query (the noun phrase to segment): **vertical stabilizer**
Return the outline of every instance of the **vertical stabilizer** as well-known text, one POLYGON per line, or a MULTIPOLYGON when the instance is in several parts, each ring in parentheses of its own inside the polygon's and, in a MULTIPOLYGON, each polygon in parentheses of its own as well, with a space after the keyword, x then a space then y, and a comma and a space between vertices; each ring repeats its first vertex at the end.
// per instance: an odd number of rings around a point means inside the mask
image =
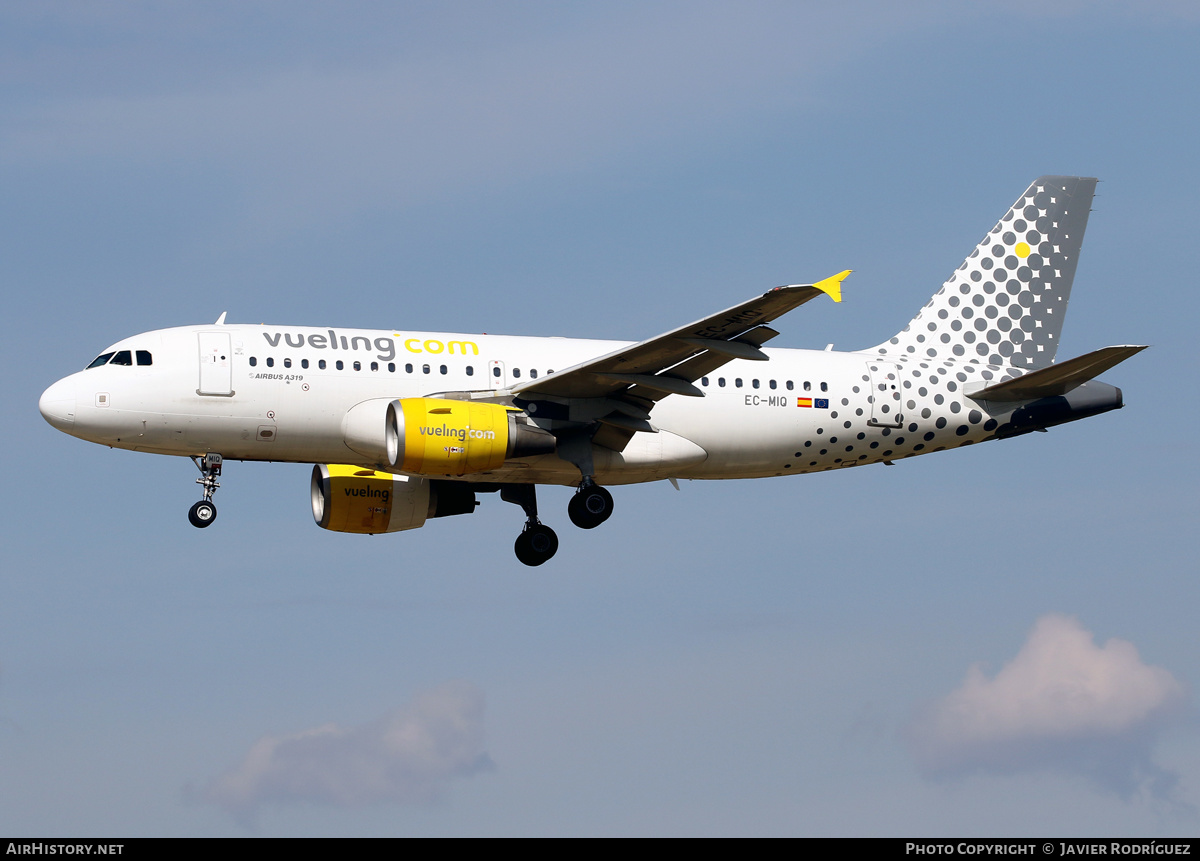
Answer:
POLYGON ((871 351, 882 355, 946 359, 958 357, 968 361, 1026 369, 1046 367, 1054 360, 1097 179, 1084 177, 1044 176, 1035 180, 903 331, 871 351))

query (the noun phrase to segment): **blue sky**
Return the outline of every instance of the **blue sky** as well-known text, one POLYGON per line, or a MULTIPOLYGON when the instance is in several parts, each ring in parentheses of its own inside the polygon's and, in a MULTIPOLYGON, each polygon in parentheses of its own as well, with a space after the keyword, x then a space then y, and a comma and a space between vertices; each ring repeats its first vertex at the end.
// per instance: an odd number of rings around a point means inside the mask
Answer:
POLYGON ((1200 16, 1189 2, 837 4, 27 4, 0 9, 0 269, 9 321, 2 349, 9 369, 0 617, 0 829, 8 833, 153 835, 816 834, 1195 834, 1200 803, 1200 751, 1193 694, 1199 675, 1194 383, 1198 120, 1195 52, 1200 16), (841 304, 813 302, 781 321, 779 346, 865 348, 900 330, 1033 178, 1050 172, 1101 177, 1064 332, 1063 356, 1124 342, 1154 345, 1104 377, 1125 391, 1125 410, 1026 437, 871 469, 787 479, 620 488, 615 517, 597 531, 571 530, 562 513, 569 490, 545 490, 541 507, 564 541, 552 564, 527 570, 510 553, 521 513, 489 497, 474 515, 374 539, 325 533, 310 522, 305 465, 231 464, 218 497, 222 519, 203 533, 186 524, 195 470, 188 461, 102 449, 53 431, 36 412, 39 393, 117 339, 145 330, 212 320, 376 327, 641 339, 774 287, 853 269, 841 304), (1093 692, 1091 711, 1048 710, 1038 678, 1072 679, 1093 692), (964 707, 993 723, 955 724, 964 707))

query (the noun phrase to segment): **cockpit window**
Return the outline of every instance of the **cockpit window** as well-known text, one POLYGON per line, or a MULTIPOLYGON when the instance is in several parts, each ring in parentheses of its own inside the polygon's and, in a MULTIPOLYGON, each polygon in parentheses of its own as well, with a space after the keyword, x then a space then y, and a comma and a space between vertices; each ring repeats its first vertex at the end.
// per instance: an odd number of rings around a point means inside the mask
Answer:
POLYGON ((89 369, 105 365, 112 357, 115 353, 110 352, 102 354, 92 361, 86 368, 89 369))
POLYGON ((139 350, 136 353, 137 365, 142 366, 147 366, 152 365, 152 356, 149 351, 139 350))
POLYGON ((133 363, 133 359, 131 351, 127 350, 123 350, 115 353, 110 364, 117 365, 131 366, 133 363))

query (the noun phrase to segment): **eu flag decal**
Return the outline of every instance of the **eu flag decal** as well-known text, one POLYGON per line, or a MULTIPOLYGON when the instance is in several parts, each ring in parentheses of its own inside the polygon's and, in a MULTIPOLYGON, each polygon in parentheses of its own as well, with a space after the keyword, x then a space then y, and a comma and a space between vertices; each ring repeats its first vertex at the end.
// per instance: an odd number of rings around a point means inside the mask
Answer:
POLYGON ((821 398, 823 399, 815 399, 813 406, 819 409, 829 409, 829 403, 828 399, 821 398))

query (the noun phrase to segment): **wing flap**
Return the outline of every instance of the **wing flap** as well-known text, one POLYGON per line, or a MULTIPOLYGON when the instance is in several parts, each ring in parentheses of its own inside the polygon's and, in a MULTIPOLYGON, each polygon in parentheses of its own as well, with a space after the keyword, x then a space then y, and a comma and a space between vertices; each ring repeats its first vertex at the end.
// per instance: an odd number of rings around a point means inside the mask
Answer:
POLYGON ((686 343, 703 350, 707 350, 732 359, 741 359, 755 361, 767 361, 769 357, 757 347, 739 340, 722 341, 714 339, 694 338, 679 338, 681 342, 686 343))

